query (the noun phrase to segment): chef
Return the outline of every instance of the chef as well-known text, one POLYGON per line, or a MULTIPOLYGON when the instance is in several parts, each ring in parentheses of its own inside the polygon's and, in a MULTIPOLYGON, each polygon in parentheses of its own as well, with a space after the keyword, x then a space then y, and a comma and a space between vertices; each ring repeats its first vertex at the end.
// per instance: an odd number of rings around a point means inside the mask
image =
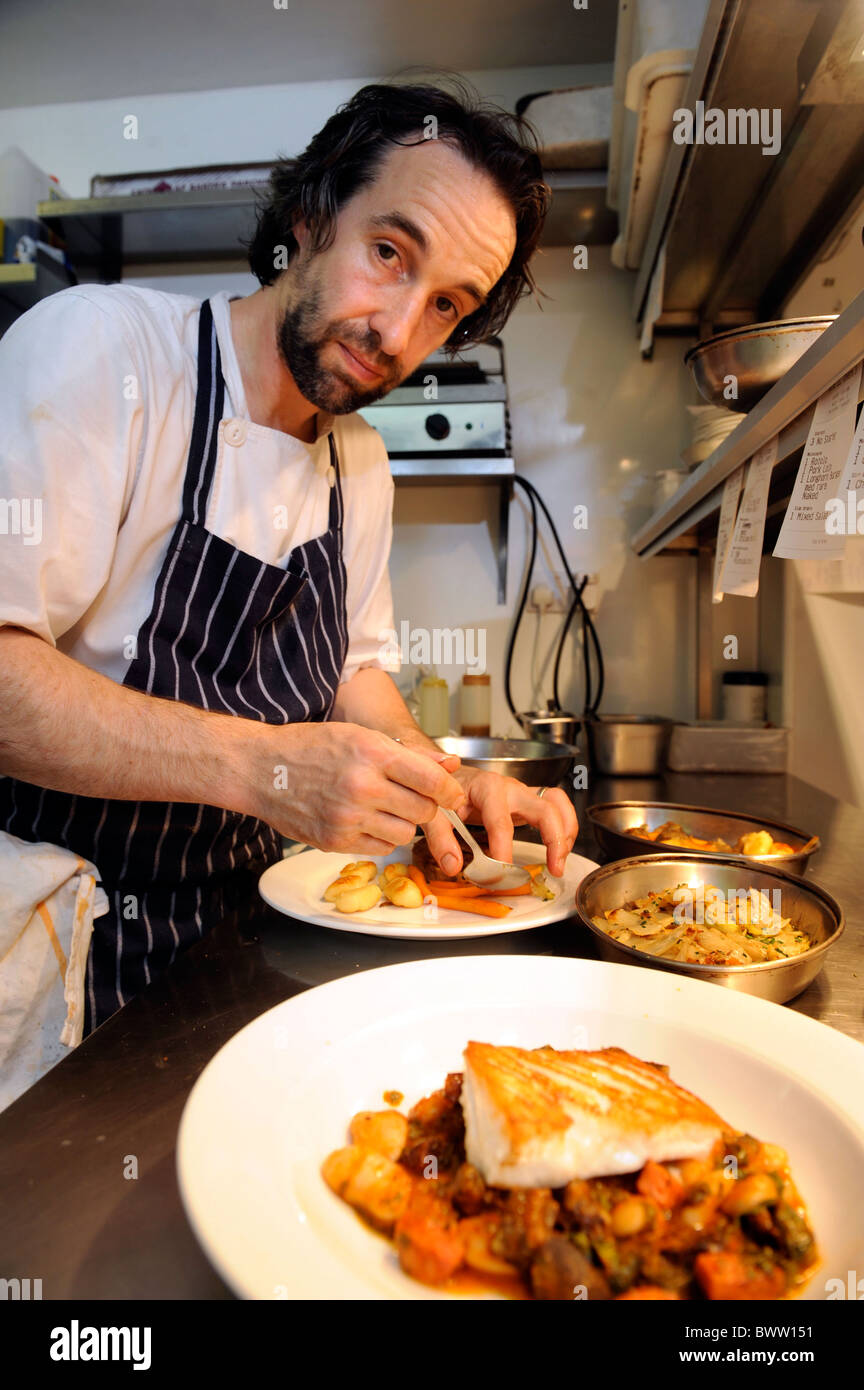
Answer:
POLYGON ((388 574, 393 488, 382 440, 356 411, 390 392, 441 345, 464 346, 499 332, 518 298, 534 286, 528 267, 545 215, 546 195, 537 158, 510 117, 480 108, 467 91, 403 85, 365 86, 323 126, 297 161, 277 163, 248 256, 261 288, 245 299, 217 293, 205 301, 124 285, 71 287, 39 303, 15 322, 0 343, 1 492, 9 516, 30 519, 0 537, 0 832, 73 850, 97 866, 111 909, 95 921, 86 972, 86 1034, 147 985, 206 930, 206 893, 246 869, 258 873, 281 857, 280 835, 352 857, 383 855, 409 843, 420 825, 445 873, 458 872, 463 853, 440 807, 486 827, 492 856, 511 860, 514 824, 537 826, 558 876, 578 830, 568 796, 463 767, 421 734, 397 691, 382 638, 394 626, 388 574))

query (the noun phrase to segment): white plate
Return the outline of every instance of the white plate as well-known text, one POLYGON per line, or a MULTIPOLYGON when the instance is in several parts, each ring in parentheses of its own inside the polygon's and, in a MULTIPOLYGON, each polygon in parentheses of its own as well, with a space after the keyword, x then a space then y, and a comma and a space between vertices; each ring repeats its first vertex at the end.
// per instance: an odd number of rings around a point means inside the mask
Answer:
MULTIPOLYGON (((599 866, 592 860, 573 854, 568 855, 562 880, 549 879, 552 886, 560 889, 557 899, 545 903, 532 895, 506 899, 512 910, 505 919, 493 919, 446 909, 437 910, 437 919, 430 920, 431 907, 407 909, 388 904, 357 914, 344 914, 323 900, 323 893, 350 859, 347 854, 308 850, 285 859, 267 869, 259 881, 259 892, 268 904, 293 918, 337 930, 399 939, 436 940, 478 937, 532 929, 575 916, 575 892, 582 879, 599 866)), ((514 864, 546 862, 545 846, 518 840, 514 842, 514 864)), ((410 846, 374 860, 380 870, 387 863, 410 860, 410 846)))
POLYGON ((247 1025, 215 1055, 194 1086, 181 1119, 177 1150, 179 1186, 190 1223, 213 1264, 238 1296, 257 1299, 438 1299, 452 1297, 405 1277, 388 1242, 371 1232, 324 1184, 318 1169, 328 1153, 347 1142, 347 1121, 360 1108, 384 1109, 382 1093, 393 1088, 405 1094, 404 1109, 442 1085, 447 1071, 460 1070, 463 1047, 470 1039, 523 1046, 588 1047, 619 1046, 644 1059, 669 1064, 673 1080, 694 1091, 731 1125, 786 1148, 824 1259, 803 1297, 822 1300, 831 1290, 825 1281, 864 1275, 864 1088, 861 1084, 864 1048, 849 1037, 792 1010, 706 983, 629 965, 540 956, 483 956, 411 962, 346 977, 291 998, 247 1025))

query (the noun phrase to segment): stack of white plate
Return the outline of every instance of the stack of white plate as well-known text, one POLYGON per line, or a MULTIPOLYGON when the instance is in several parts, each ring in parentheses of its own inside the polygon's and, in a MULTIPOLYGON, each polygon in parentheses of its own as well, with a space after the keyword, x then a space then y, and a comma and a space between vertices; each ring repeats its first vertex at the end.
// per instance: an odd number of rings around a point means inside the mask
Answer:
POLYGON ((682 460, 691 468, 704 461, 725 439, 745 417, 744 413, 707 404, 695 406, 690 404, 686 408, 691 418, 691 445, 681 453, 682 460))

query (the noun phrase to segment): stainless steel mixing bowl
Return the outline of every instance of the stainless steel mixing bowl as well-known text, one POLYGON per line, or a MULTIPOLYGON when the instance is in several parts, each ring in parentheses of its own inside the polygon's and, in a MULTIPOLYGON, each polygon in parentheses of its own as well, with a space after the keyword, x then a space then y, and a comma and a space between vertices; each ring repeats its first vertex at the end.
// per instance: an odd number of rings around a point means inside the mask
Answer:
MULTIPOLYGON (((761 863, 801 876, 807 871, 810 858, 820 847, 820 840, 803 831, 767 818, 716 810, 711 808, 651 801, 629 800, 597 804, 587 808, 587 814, 599 846, 613 860, 649 854, 667 854, 677 852, 675 847, 645 840, 628 832, 630 827, 645 823, 652 831, 669 821, 675 822, 688 832, 702 839, 721 838, 732 846, 742 835, 758 830, 768 830, 774 839, 790 844, 798 852, 780 856, 741 856, 744 863, 761 863)), ((694 851, 711 859, 729 857, 730 851, 694 851)))
POLYGON ((810 317, 753 324, 719 333, 699 343, 685 354, 685 362, 690 368, 700 395, 711 404, 741 412, 749 411, 784 375, 834 321, 835 315, 810 317), (737 383, 737 398, 730 400, 724 396, 728 376, 735 376, 737 383))
POLYGON ((578 746, 534 740, 502 739, 475 737, 448 737, 436 738, 437 745, 444 751, 458 755, 464 764, 515 778, 530 786, 556 786, 568 775, 579 755, 578 746))
POLYGON ((780 1003, 795 997, 813 981, 824 965, 828 949, 841 937, 845 924, 841 907, 825 890, 796 876, 737 858, 672 852, 667 854, 636 857, 605 865, 589 874, 577 888, 576 911, 581 922, 594 935, 605 960, 668 970, 780 1003), (592 917, 622 906, 653 891, 662 891, 697 882, 725 891, 731 889, 780 890, 779 912, 811 937, 814 946, 799 957, 744 966, 708 966, 663 960, 619 943, 592 922, 592 917))

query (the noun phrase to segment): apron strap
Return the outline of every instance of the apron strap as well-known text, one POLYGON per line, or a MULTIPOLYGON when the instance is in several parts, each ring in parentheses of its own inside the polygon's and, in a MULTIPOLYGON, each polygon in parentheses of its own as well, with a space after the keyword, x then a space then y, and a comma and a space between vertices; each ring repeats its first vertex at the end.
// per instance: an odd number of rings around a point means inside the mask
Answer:
MULTIPOLYGON (((218 447, 218 427, 223 415, 225 389, 218 338, 211 306, 208 299, 202 303, 199 316, 198 338, 197 387, 193 426, 184 481, 181 520, 199 525, 204 524, 208 499, 214 476, 218 447)), ((330 530, 341 528, 343 517, 343 503, 339 462, 332 428, 328 438, 330 459, 335 475, 335 485, 330 491, 328 526, 330 530)))
POLYGON ((198 378, 194 419, 182 499, 182 519, 203 526, 208 498, 215 470, 219 424, 222 418, 224 403, 224 384, 219 347, 211 306, 209 300, 202 303, 199 317, 198 340, 198 378))
POLYGON ((341 529, 343 521, 343 503, 339 462, 333 429, 328 436, 330 463, 334 471, 334 484, 330 489, 328 524, 328 529, 340 531, 340 545, 341 543, 341 529))

